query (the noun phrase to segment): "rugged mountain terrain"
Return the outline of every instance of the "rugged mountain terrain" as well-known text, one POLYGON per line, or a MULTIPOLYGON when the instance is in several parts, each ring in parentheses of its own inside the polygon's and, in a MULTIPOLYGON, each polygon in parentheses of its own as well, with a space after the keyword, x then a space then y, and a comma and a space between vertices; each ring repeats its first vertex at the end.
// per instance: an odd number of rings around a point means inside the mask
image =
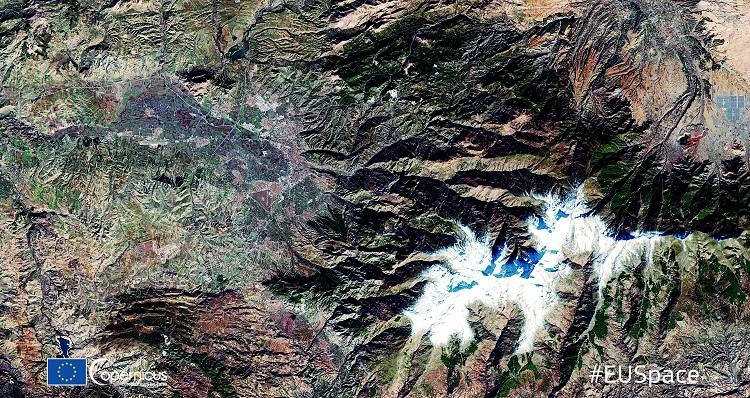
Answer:
MULTIPOLYGON (((0 148, 0 342, 0 395, 10 397, 489 397, 750 396, 750 358, 747 293, 750 289, 750 185, 746 104, 750 74, 743 30, 750 6, 741 2, 679 1, 417 1, 73 0, 66 1, 0 0, 0 148), (603 224, 598 240, 631 253, 568 246, 595 236, 572 228, 557 265, 566 272, 548 287, 552 300, 528 351, 519 349, 530 314, 523 304, 500 294, 497 302, 472 301, 447 322, 467 322, 472 338, 435 342, 434 329, 418 330, 411 314, 435 285, 434 269, 454 275, 479 263, 467 249, 473 238, 487 262, 541 269, 542 246, 537 234, 575 213, 544 218, 548 197, 567 197, 580 191, 575 216, 603 224), (89 383, 88 387, 54 388, 45 385, 45 359, 59 355, 59 336, 71 339, 73 356, 108 359, 109 370, 152 368, 168 372, 169 380, 155 383, 89 383), (693 385, 594 384, 588 375, 599 364, 644 364, 701 371, 701 383, 693 385), (448 248, 456 248, 456 261, 446 258, 448 248)), ((445 298, 481 287, 483 280, 452 285, 445 298)))

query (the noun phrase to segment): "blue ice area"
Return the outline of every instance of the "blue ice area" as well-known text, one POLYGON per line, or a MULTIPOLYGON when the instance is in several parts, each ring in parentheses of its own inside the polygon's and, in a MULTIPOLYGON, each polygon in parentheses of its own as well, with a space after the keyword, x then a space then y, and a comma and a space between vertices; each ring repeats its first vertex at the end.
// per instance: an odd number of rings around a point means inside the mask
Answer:
POLYGON ((499 259, 505 250, 505 245, 501 245, 493 254, 490 262, 487 266, 482 272, 483 275, 486 276, 492 275, 495 271, 499 259))
POLYGON ((620 232, 610 235, 614 240, 619 241, 631 240, 633 239, 647 237, 645 238, 664 237, 673 237, 679 240, 683 240, 688 238, 692 234, 685 231, 680 232, 671 233, 663 232, 620 232))
MULTIPOLYGON (((519 252, 515 258, 506 259, 499 267, 497 271, 499 261, 504 258, 505 246, 503 245, 493 254, 492 261, 488 267, 483 272, 484 275, 492 275, 498 278, 504 278, 516 276, 526 279, 530 278, 533 271, 547 253, 555 256, 559 254, 558 250, 548 250, 544 247, 519 252)), ((535 216, 535 228, 539 231, 553 232, 554 228, 560 220, 570 217, 570 213, 562 209, 556 209, 556 211, 540 216, 535 216)), ((558 267, 554 266, 545 268, 546 271, 556 271, 558 267)))
POLYGON ((461 281, 449 287, 449 292, 455 292, 466 289, 469 289, 477 285, 479 283, 476 281, 472 281, 468 282, 464 281, 461 281))
POLYGON ((492 274, 496 277, 501 278, 510 277, 518 274, 521 278, 528 279, 536 266, 545 254, 546 250, 538 251, 532 250, 528 252, 520 254, 514 259, 503 264, 498 273, 492 274))
POLYGON ((615 240, 631 240, 635 238, 631 233, 627 232, 619 232, 621 233, 617 233, 614 237, 615 240))
POLYGON ((686 232, 680 232, 672 235, 678 239, 683 240, 690 236, 690 233, 686 232))
POLYGON ((551 230, 551 228, 550 228, 542 217, 537 217, 537 223, 536 225, 537 229, 542 230, 551 230))
MULTIPOLYGON (((519 254, 514 258, 510 259, 504 256, 506 248, 503 244, 494 253, 490 262, 482 272, 484 276, 493 276, 499 278, 511 277, 517 275, 525 279, 529 278, 535 267, 546 253, 546 250, 537 251, 532 249, 527 252, 523 252, 519 254)), ((558 251, 552 251, 554 255, 558 251)))

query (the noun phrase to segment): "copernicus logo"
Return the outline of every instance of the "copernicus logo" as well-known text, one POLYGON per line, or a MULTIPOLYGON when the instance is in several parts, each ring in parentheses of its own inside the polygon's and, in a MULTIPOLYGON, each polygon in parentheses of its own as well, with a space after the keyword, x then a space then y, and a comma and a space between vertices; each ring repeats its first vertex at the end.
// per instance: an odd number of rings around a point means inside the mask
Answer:
POLYGON ((94 384, 101 385, 146 385, 150 383, 160 382, 164 382, 168 380, 167 372, 162 371, 159 372, 151 370, 130 370, 126 369, 118 370, 108 370, 102 369, 107 361, 107 358, 100 358, 92 362, 89 368, 89 376, 94 384))
POLYGON ((47 358, 47 384, 50 386, 83 386, 87 385, 86 369, 87 369, 87 358, 47 358))

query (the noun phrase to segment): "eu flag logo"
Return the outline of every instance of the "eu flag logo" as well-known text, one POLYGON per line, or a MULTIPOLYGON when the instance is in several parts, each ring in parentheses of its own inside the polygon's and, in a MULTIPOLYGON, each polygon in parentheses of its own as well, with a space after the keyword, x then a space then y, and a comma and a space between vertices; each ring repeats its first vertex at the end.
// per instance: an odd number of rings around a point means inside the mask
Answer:
POLYGON ((87 358, 47 358, 47 384, 51 386, 85 386, 87 383, 87 358))

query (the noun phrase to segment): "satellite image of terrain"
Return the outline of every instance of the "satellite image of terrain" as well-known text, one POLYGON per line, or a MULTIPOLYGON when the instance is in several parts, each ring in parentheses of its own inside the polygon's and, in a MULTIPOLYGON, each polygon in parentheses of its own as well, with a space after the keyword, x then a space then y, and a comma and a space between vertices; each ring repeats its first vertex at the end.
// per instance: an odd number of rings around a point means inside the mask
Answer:
POLYGON ((750 0, 0 0, 0 398, 321 398, 750 397, 750 0))

